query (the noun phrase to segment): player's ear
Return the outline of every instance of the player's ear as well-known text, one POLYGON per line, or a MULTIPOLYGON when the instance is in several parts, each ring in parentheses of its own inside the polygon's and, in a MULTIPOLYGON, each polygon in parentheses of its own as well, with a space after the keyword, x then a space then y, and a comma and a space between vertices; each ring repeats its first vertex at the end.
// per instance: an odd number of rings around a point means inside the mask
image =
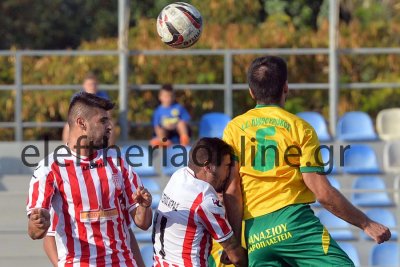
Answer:
POLYGON ((252 97, 253 100, 255 100, 255 97, 253 93, 251 88, 249 88, 249 92, 251 97, 252 97))
POLYGON ((80 117, 79 116, 76 120, 76 123, 78 127, 82 130, 86 130, 86 123, 84 119, 80 117))
POLYGON ((284 94, 288 94, 289 89, 288 86, 288 81, 286 81, 283 88, 283 92, 284 94))

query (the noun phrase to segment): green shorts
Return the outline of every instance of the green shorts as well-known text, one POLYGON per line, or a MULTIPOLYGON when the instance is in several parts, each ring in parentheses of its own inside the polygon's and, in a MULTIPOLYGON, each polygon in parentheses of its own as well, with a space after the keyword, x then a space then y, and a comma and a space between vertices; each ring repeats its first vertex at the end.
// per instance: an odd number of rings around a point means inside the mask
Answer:
POLYGON ((249 266, 316 266, 320 267, 337 266, 354 266, 353 262, 331 237, 328 232, 315 215, 309 205, 305 204, 298 204, 285 207, 269 214, 246 220, 245 223, 245 239, 248 250, 249 262, 249 266))

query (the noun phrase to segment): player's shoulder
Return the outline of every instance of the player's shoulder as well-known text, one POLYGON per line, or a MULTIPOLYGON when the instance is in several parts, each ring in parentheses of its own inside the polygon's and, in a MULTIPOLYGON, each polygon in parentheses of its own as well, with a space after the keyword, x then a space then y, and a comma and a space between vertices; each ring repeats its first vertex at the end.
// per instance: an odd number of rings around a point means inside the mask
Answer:
POLYGON ((34 169, 33 174, 34 177, 38 177, 47 176, 51 171, 52 173, 53 165, 56 164, 58 163, 55 160, 54 152, 51 153, 40 161, 34 169))

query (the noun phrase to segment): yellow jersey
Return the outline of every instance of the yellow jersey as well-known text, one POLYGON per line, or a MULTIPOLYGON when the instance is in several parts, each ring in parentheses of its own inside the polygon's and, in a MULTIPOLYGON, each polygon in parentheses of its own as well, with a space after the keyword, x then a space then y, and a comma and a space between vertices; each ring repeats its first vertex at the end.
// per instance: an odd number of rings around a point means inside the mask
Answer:
POLYGON ((319 141, 314 129, 307 122, 278 106, 274 105, 257 105, 257 106, 229 122, 224 131, 223 139, 234 148, 235 160, 238 160, 242 182, 242 190, 244 205, 244 220, 267 214, 292 204, 315 202, 315 196, 307 187, 302 178, 302 172, 323 172, 323 163, 321 159, 319 141))

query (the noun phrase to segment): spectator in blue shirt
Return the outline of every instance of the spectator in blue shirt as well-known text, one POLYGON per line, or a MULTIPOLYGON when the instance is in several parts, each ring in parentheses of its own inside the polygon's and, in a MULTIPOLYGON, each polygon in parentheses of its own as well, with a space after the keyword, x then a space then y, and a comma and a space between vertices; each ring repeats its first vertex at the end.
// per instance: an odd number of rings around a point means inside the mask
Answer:
POLYGON ((155 137, 149 142, 153 146, 159 145, 168 146, 174 143, 179 143, 184 146, 189 145, 190 141, 189 133, 190 131, 189 127, 190 115, 184 107, 175 101, 173 87, 169 84, 164 84, 161 88, 159 94, 159 100, 161 103, 154 112, 152 121, 155 137))

